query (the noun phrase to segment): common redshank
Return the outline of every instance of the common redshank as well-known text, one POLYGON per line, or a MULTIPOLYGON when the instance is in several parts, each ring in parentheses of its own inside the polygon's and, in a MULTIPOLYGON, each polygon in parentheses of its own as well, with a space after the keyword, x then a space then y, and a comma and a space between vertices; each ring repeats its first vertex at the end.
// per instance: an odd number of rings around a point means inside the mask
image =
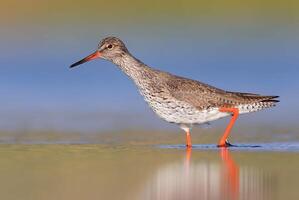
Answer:
POLYGON ((202 124, 222 118, 231 115, 232 117, 221 138, 218 143, 218 147, 227 147, 232 145, 228 141, 229 134, 239 114, 253 112, 261 110, 265 108, 273 107, 280 100, 277 100, 278 96, 265 96, 257 94, 225 91, 198 81, 178 76, 152 68, 148 66, 133 56, 128 50, 123 42, 119 38, 113 37, 107 37, 100 42, 96 51, 90 55, 70 66, 71 68, 86 62, 98 58, 102 58, 112 62, 118 66, 121 70, 133 80, 142 96, 156 114, 161 118, 168 122, 178 124, 180 128, 184 130, 186 134, 186 147, 191 148, 191 141, 190 130, 194 124, 202 124))

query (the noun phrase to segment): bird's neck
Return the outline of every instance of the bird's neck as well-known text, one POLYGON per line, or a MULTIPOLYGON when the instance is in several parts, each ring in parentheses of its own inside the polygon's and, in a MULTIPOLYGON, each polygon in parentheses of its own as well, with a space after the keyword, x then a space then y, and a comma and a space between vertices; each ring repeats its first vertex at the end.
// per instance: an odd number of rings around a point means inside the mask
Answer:
POLYGON ((142 73, 146 71, 150 68, 130 54, 129 53, 124 55, 123 55, 120 57, 115 58, 111 61, 115 64, 118 65, 121 70, 131 78, 135 81, 141 74, 142 73))

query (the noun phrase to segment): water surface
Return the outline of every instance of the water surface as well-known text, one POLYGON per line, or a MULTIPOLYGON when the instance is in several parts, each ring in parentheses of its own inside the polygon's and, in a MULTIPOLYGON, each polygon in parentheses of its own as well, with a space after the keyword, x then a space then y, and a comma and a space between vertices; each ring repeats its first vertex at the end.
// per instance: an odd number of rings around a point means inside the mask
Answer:
POLYGON ((181 148, 163 148, 152 145, 129 145, 81 144, 45 144, 41 145, 3 144, 0 147, 0 185, 1 199, 22 199, 26 200, 45 199, 180 199, 281 199, 297 199, 299 194, 298 190, 299 178, 299 156, 297 152, 263 151, 245 151, 222 149, 210 149, 194 148, 191 152, 181 148))

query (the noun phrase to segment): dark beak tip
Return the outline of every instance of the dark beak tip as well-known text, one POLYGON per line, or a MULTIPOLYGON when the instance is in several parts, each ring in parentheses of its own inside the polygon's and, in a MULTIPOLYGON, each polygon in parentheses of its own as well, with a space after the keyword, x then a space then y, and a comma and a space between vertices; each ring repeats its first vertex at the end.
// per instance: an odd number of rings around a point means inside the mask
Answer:
POLYGON ((72 68, 84 63, 85 62, 87 61, 84 59, 83 59, 75 63, 73 63, 73 64, 68 67, 71 68, 72 68))
POLYGON ((70 69, 76 66, 73 64, 69 66, 70 69))

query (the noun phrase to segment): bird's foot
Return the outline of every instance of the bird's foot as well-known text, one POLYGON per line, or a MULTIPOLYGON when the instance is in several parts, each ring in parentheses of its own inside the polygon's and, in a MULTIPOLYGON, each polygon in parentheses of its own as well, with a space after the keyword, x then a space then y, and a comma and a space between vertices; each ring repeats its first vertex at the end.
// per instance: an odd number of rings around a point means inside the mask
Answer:
POLYGON ((232 147, 237 146, 232 144, 227 140, 225 140, 225 142, 221 144, 220 142, 217 146, 218 147, 232 147))

